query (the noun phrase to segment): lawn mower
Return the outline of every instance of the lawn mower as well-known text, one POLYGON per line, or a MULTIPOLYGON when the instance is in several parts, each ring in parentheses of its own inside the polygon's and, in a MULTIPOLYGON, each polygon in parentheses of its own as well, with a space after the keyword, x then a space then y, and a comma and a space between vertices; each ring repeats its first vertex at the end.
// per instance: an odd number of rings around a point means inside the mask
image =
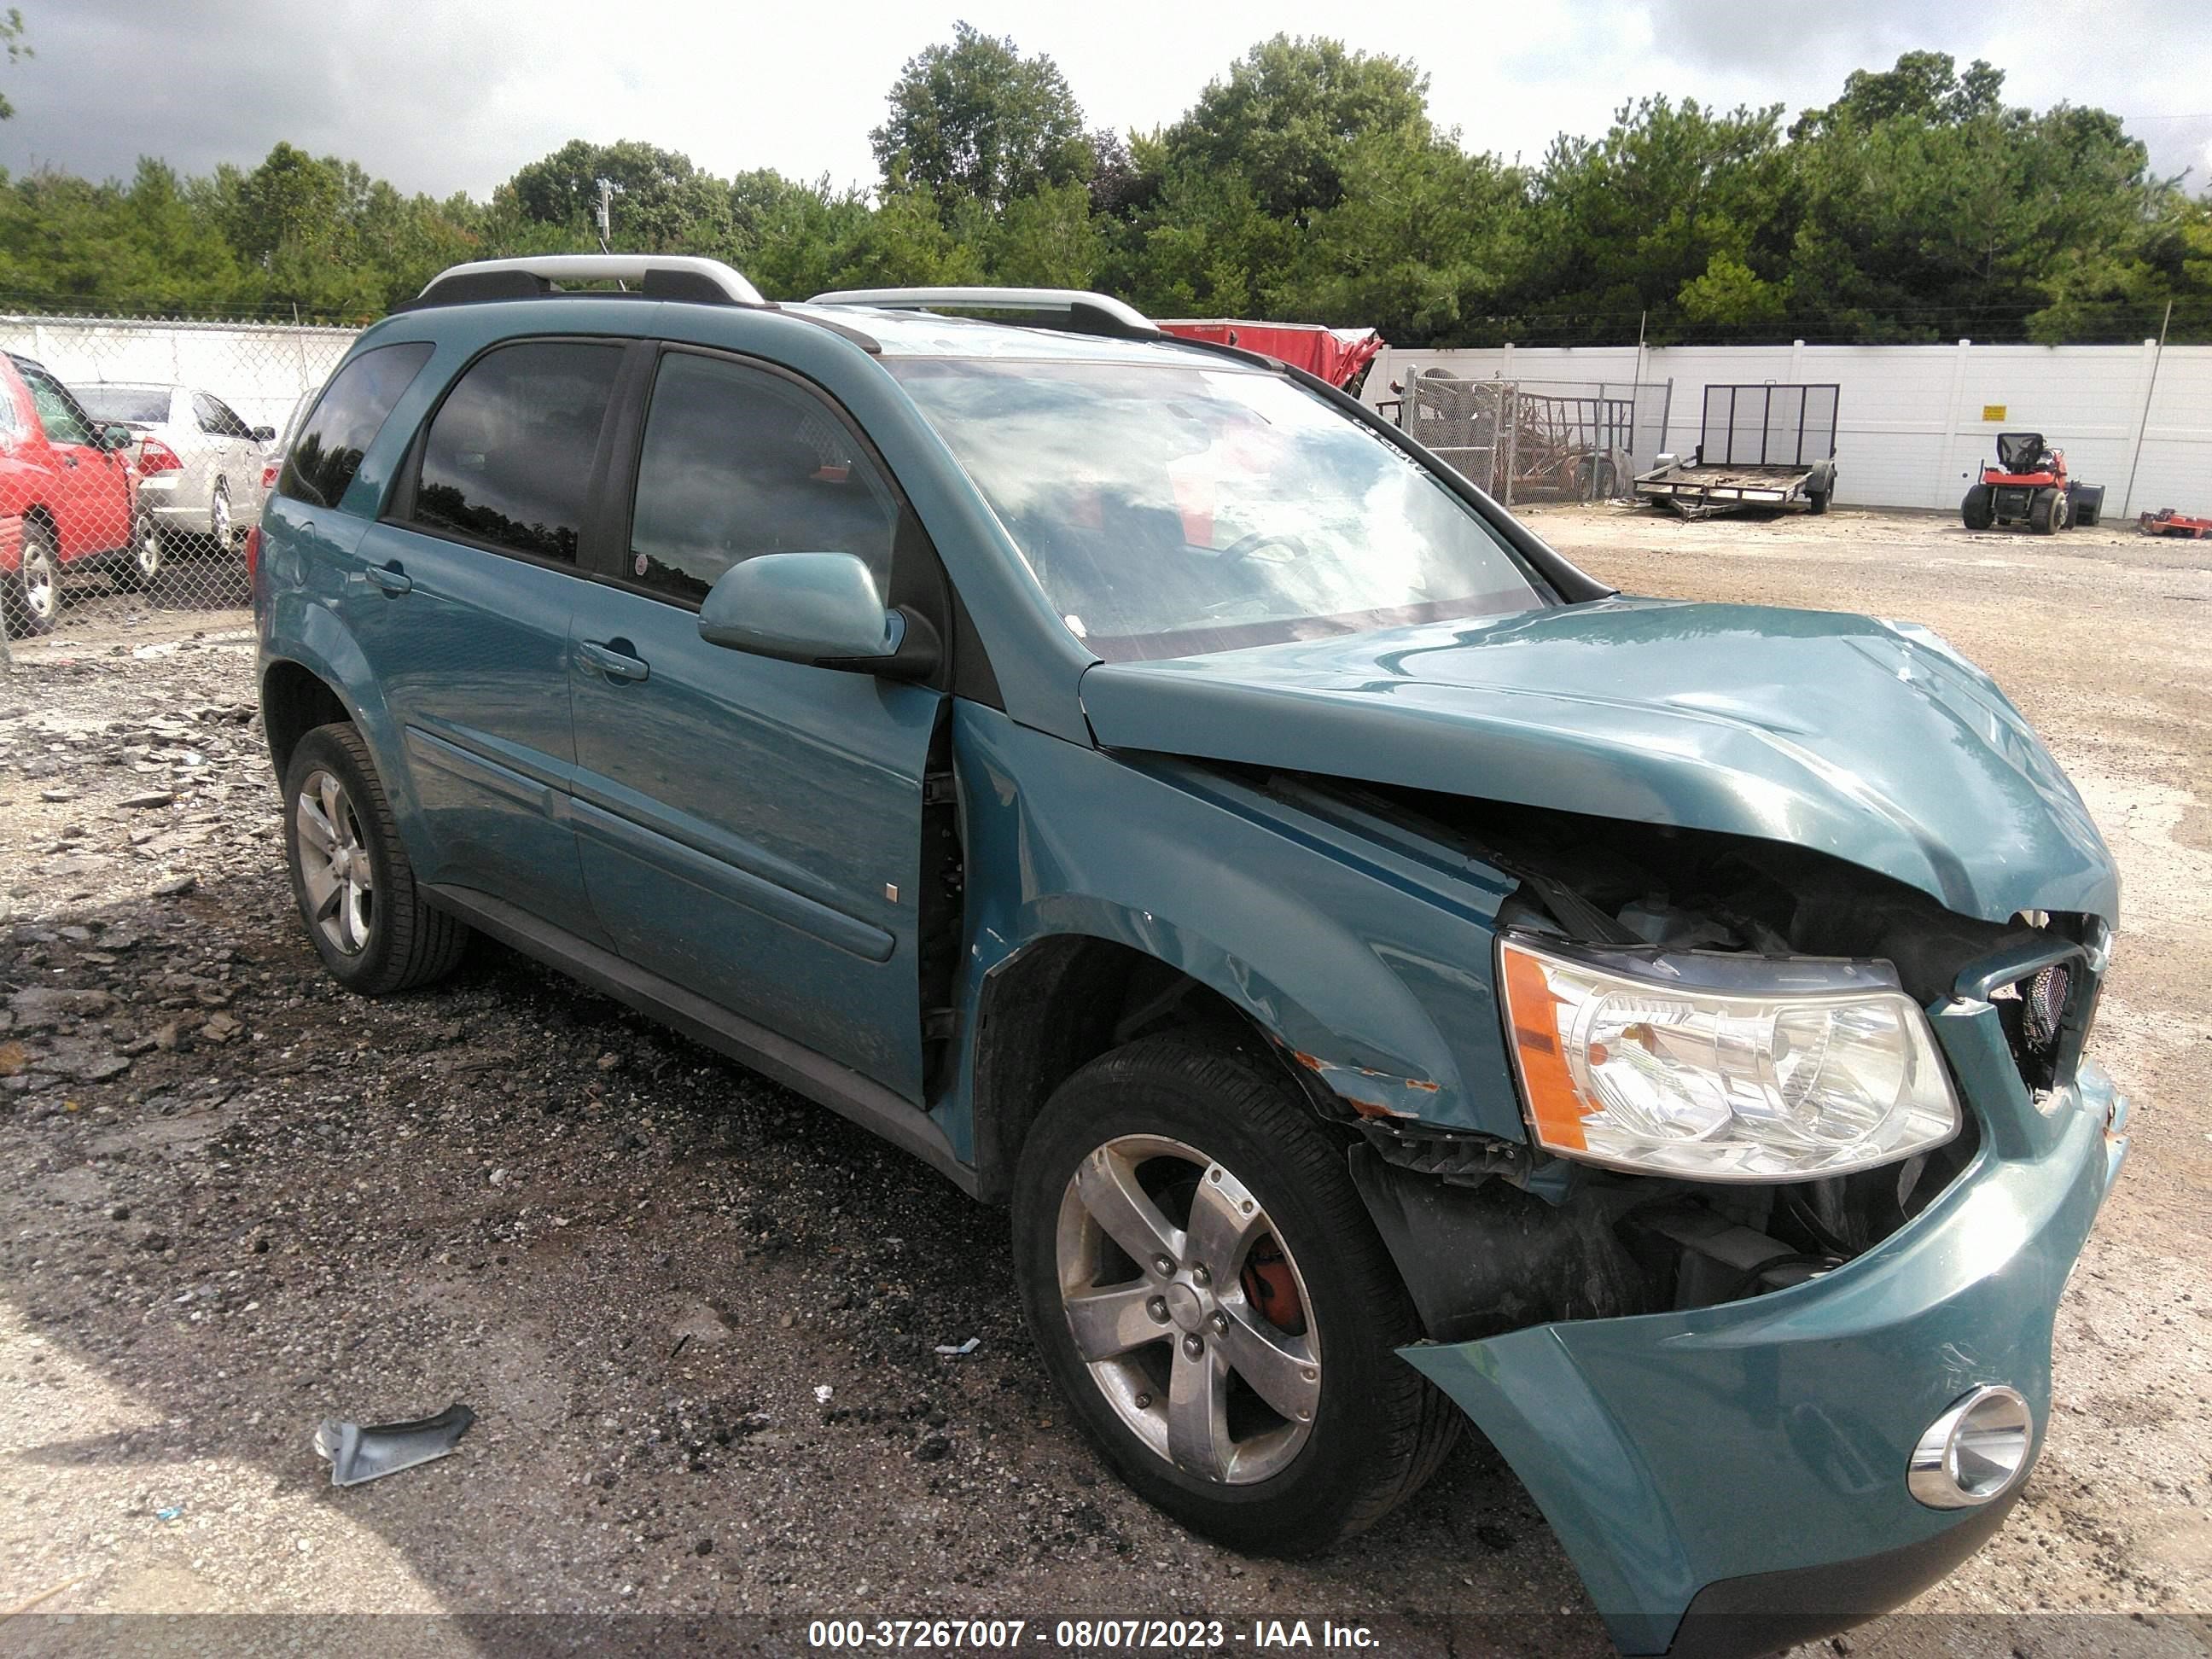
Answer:
POLYGON ((2008 433, 1997 435, 1997 464, 1984 468, 1980 481, 1969 489, 1961 504, 1961 518, 1968 530, 1983 531, 1992 526, 2025 522, 2033 533, 2049 534, 2072 525, 2092 526, 2100 521, 2104 489, 2069 478, 2063 452, 2049 448, 2040 433, 2008 433))

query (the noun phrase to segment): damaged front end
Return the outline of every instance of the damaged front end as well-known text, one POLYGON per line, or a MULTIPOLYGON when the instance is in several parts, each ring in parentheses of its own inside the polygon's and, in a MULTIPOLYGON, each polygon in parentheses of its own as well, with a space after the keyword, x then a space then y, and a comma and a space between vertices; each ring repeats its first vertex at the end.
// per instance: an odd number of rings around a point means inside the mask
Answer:
POLYGON ((1981 1545, 2019 1493, 2048 1414, 2050 1328, 2060 1289, 2123 1154, 2125 1103, 2081 1050, 2094 1018, 2110 930, 2100 916, 2028 913, 2001 924, 1953 914, 1923 891, 1790 843, 1278 775, 1272 792, 1411 832, 1520 882, 1497 915, 1500 1007, 1530 1142, 1521 1147, 1349 1101, 1362 1136, 1352 1171, 1431 1338, 1404 1355, 1465 1409, 1513 1465, 1560 1536, 1625 1652, 1758 1648, 1836 1628, 1906 1600, 1981 1545), (1965 1411, 2011 1413, 2002 1456, 1994 1429, 1956 1426, 1965 1411))

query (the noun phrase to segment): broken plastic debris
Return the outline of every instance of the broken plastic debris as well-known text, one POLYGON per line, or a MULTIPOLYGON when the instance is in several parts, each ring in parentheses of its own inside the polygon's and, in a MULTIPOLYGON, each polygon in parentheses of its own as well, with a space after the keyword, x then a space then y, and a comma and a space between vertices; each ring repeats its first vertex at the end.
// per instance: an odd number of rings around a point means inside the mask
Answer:
POLYGON ((359 1484, 450 1455, 456 1450, 458 1441, 477 1419, 470 1407, 458 1402, 434 1416, 410 1422, 366 1425, 326 1419, 319 1428, 313 1439, 317 1454, 331 1462, 332 1485, 341 1486, 359 1484))
POLYGON ((818 1404, 828 1404, 833 1396, 834 1389, 830 1384, 816 1385, 812 1392, 818 1404))
POLYGON ((155 1519, 163 1522, 173 1521, 179 1517, 183 1512, 184 1507, 181 1504, 165 1507, 156 1511, 155 1519))
POLYGON ((970 1354, 980 1346, 980 1338, 973 1337, 958 1345, 938 1345, 934 1352, 940 1356, 955 1357, 970 1354))

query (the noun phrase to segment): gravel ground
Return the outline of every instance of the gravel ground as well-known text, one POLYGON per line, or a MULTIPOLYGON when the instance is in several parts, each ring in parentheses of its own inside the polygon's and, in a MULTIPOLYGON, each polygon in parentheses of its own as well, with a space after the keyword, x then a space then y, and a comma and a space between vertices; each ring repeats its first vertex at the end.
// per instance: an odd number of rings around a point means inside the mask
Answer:
MULTIPOLYGON (((1444 1650, 1446 1614, 1511 1615, 1490 1632, 1554 1654, 1606 1651, 1571 1570, 1514 1477, 1474 1436, 1406 1511, 1318 1564, 1243 1559, 1188 1536, 1122 1491, 1065 1420, 1020 1330, 999 1212, 975 1206, 916 1163, 642 1019, 489 945, 434 993, 368 1004, 327 982, 289 908, 243 617, 89 597, 0 683, 0 1612, 441 1613, 1324 1614, 1389 1621, 1395 1651, 1444 1650), (458 1456, 368 1486, 334 1491, 309 1443, 321 1418, 409 1419, 459 1400, 480 1414, 458 1456)), ((2139 1103, 2134 1155, 2059 1314, 2057 1406, 2035 1480, 1998 1541, 1917 1604, 1929 1611, 2185 1613, 2212 1607, 2206 1193, 2212 1188, 2212 799, 2207 797, 2212 546, 2107 532, 1975 536, 1942 519, 1854 513, 1698 525, 1602 507, 1530 515, 1560 547, 1629 590, 1869 611, 1929 623, 1997 675, 2072 771, 2124 868, 2126 916, 2094 1050, 2139 1103)), ((1892 1619, 1841 1644, 1844 1650, 1933 1651, 1935 1626, 1892 1619)), ((79 1641, 85 1627, 41 1616, 0 1624, 0 1646, 79 1641)), ((2070 1625, 2090 1651, 2149 1643, 2154 1626, 2070 1625)), ((2051 1651, 2057 1625, 1996 1644, 2051 1651)))

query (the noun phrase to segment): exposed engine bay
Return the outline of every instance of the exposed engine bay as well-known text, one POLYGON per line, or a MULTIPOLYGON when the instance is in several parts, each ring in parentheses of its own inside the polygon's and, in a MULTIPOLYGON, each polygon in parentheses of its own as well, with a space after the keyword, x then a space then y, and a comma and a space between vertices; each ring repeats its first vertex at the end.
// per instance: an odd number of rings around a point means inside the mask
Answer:
MULTIPOLYGON (((1981 1141, 1975 1112, 1963 1109, 1960 1132, 1944 1145, 1884 1165, 1817 1180, 1704 1182, 1550 1160, 1542 1152, 1517 1161, 1456 1134, 1364 1120, 1352 1171, 1437 1341, 1462 1341, 1538 1322, 1703 1307, 1788 1288, 1831 1271, 1878 1244, 1929 1206, 1969 1165, 1981 1141)), ((1274 777, 1268 787, 1279 794, 1310 794, 1412 832, 1520 882, 1498 911, 1500 932, 1612 947, 1888 963, 1905 993, 1923 1007, 1949 999, 1970 969, 2077 947, 2101 927, 2092 918, 2037 915, 1998 924, 1957 915, 1920 890, 1808 848, 1755 838, 1612 820, 1414 791, 1274 777)), ((1990 991, 2029 1091, 2048 1092, 2071 1062, 2094 999, 2094 984, 2061 964, 1990 991)))

